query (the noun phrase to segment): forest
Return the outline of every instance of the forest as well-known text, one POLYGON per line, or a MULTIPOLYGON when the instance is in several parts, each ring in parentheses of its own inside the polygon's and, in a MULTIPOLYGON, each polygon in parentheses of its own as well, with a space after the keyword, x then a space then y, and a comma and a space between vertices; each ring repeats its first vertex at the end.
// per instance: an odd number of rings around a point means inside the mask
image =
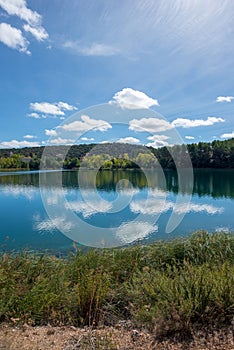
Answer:
POLYGON ((0 170, 11 169, 38 170, 39 168, 50 169, 76 169, 80 167, 104 169, 121 169, 156 168, 160 166, 164 169, 175 169, 179 165, 183 167, 187 167, 192 164, 193 168, 234 168, 234 138, 222 141, 216 140, 210 143, 204 142, 195 143, 184 145, 176 145, 169 147, 156 148, 127 144, 116 143, 96 144, 84 144, 68 146, 54 146, 40 147, 31 147, 16 149, 0 149, 0 170))

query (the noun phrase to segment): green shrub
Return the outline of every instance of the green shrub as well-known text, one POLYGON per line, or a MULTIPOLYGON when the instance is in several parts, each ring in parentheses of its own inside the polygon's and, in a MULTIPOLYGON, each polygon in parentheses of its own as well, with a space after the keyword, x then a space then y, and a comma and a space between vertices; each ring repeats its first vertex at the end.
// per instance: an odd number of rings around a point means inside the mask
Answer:
POLYGON ((141 326, 147 326, 151 331, 155 331, 163 333, 180 331, 189 332, 193 324, 198 323, 202 324, 207 323, 211 323, 220 321, 227 322, 231 320, 233 316, 234 300, 234 266, 229 263, 225 263, 221 265, 212 267, 208 264, 204 264, 199 266, 195 266, 190 263, 184 262, 184 266, 176 267, 168 266, 165 271, 149 270, 145 270, 136 274, 133 280, 133 283, 126 286, 126 291, 129 291, 132 302, 130 306, 132 315, 137 323, 141 326))
POLYGON ((148 246, 138 246, 116 249, 78 251, 77 254, 64 259, 59 259, 54 257, 23 253, 16 255, 3 253, 0 257, 0 321, 40 324, 69 324, 77 326, 91 325, 95 326, 101 323, 114 325, 121 319, 128 319, 161 335, 176 332, 188 334, 195 324, 206 325, 220 322, 220 326, 232 320, 234 316, 234 236, 223 233, 209 234, 204 231, 199 231, 187 239, 179 239, 169 242, 158 242, 148 246))

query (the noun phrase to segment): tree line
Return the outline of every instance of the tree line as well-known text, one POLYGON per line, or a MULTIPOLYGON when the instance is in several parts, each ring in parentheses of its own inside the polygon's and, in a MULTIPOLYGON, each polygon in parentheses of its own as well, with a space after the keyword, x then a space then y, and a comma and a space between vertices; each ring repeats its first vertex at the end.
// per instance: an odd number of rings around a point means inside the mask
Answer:
MULTIPOLYGON (((172 154, 176 154, 179 155, 181 151, 185 152, 187 151, 190 157, 192 164, 194 168, 234 168, 234 138, 230 138, 232 139, 222 141, 216 140, 212 142, 204 142, 194 143, 186 145, 176 145, 172 147, 164 147, 156 149, 151 148, 152 153, 154 154, 163 168, 170 169, 175 169, 176 167, 173 159, 172 154), (186 146, 186 150, 182 149, 186 146)), ((181 163, 183 160, 181 158, 181 163)))
POLYGON ((52 146, 46 147, 46 155, 42 157, 45 147, 30 147, 18 149, 0 149, 0 169, 14 169, 37 170, 41 167, 51 169, 61 168, 68 169, 75 169, 80 167, 104 169, 127 169, 150 168, 156 168, 160 166, 164 169, 175 169, 178 165, 186 167, 189 165, 188 158, 190 157, 193 168, 234 168, 234 138, 222 141, 216 140, 210 143, 206 142, 202 142, 185 145, 179 145, 157 148, 126 144, 115 143, 99 144, 84 144, 69 146, 52 146))

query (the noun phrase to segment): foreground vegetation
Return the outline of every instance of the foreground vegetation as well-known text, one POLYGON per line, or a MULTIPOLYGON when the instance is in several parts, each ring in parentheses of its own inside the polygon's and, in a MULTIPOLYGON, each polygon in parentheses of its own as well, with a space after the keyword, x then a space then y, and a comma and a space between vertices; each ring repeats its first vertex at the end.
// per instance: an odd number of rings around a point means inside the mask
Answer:
POLYGON ((3 253, 0 258, 0 321, 26 323, 34 325, 59 325, 64 324, 78 326, 90 325, 95 326, 100 324, 113 325, 123 319, 131 320, 136 326, 145 328, 159 336, 165 336, 178 333, 188 336, 194 327, 214 326, 219 327, 230 324, 233 320, 234 312, 234 236, 222 233, 210 234, 203 231, 194 234, 188 239, 175 240, 171 242, 159 242, 149 246, 139 246, 108 250, 90 250, 86 253, 80 251, 66 259, 60 259, 55 257, 34 255, 24 253, 15 255, 3 253))

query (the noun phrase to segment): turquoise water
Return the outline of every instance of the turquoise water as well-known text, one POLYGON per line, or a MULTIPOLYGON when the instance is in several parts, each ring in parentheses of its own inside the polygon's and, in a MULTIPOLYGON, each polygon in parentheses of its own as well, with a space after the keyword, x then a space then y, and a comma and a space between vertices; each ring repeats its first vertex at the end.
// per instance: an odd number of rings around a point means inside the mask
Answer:
POLYGON ((84 172, 81 179, 76 171, 64 172, 52 172, 46 173, 46 182, 40 181, 38 172, 0 173, 0 245, 2 251, 16 251, 24 249, 46 251, 58 254, 67 252, 73 249, 74 240, 85 245, 98 246, 112 246, 130 244, 140 240, 144 243, 150 243, 159 239, 169 239, 181 236, 187 236, 192 232, 199 229, 205 229, 212 232, 219 231, 234 232, 234 170, 217 170, 201 169, 194 172, 194 186, 191 201, 185 185, 181 191, 179 187, 176 173, 172 171, 166 171, 163 175, 154 171, 145 174, 139 171, 103 171, 96 174, 93 170, 84 172), (167 234, 167 223, 174 212, 182 220, 171 232, 167 234), (178 197, 184 199, 177 206, 176 202, 178 197))

